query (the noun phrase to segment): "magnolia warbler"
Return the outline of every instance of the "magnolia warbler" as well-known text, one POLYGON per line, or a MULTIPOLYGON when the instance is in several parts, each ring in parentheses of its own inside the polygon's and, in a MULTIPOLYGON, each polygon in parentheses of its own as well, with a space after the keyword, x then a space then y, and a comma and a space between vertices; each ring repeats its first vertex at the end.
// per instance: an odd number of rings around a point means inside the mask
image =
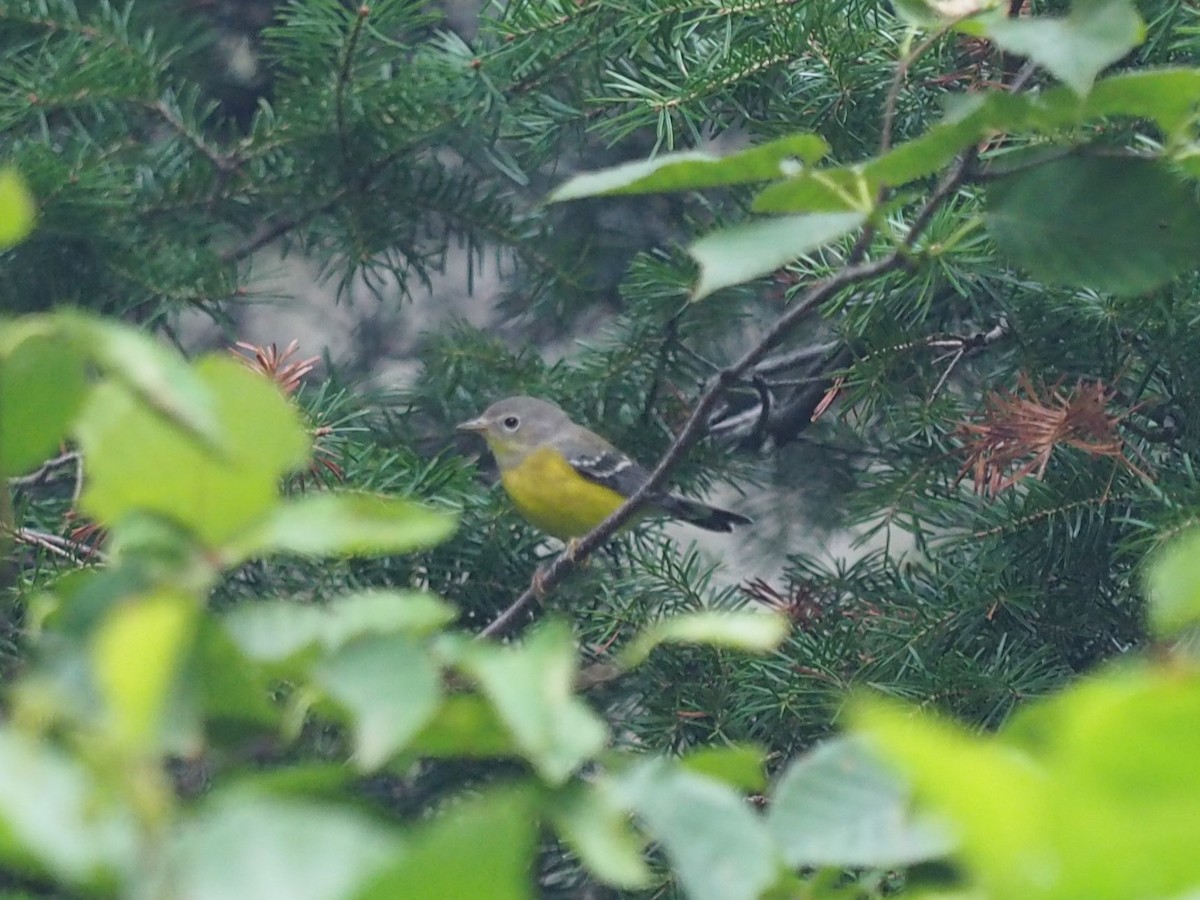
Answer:
MULTIPOLYGON (((532 524, 552 536, 566 540, 584 535, 615 511, 649 476, 649 472, 598 435, 571 421, 564 411, 552 403, 534 397, 518 396, 497 401, 478 417, 457 425, 458 429, 482 434, 497 462, 503 486, 518 511, 532 524)), ((666 515, 711 531, 728 532, 736 525, 750 524, 749 518, 665 491, 651 493, 646 504, 650 512, 666 515)))

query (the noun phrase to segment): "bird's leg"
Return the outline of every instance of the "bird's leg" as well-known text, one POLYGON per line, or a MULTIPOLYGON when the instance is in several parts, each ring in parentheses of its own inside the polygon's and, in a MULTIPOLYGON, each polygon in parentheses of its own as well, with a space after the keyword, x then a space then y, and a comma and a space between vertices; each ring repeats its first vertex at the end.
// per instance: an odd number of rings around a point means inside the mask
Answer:
POLYGON ((548 593, 548 589, 546 585, 547 573, 546 567, 539 566, 535 571, 531 581, 531 589, 539 604, 544 603, 546 597, 548 593))
POLYGON ((564 553, 565 558, 572 563, 576 563, 578 550, 580 543, 579 539, 573 537, 568 540, 564 553))

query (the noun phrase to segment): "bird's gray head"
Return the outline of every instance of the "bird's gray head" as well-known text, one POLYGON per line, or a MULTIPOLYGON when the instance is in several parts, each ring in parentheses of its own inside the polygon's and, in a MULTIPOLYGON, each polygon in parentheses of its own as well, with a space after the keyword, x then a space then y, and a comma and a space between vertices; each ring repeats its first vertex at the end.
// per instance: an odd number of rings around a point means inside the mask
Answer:
POLYGON ((517 464, 535 449, 550 441, 570 425, 570 419, 559 407, 548 401, 528 396, 516 396, 503 399, 492 404, 480 416, 456 426, 460 430, 472 431, 482 434, 502 467, 517 464))

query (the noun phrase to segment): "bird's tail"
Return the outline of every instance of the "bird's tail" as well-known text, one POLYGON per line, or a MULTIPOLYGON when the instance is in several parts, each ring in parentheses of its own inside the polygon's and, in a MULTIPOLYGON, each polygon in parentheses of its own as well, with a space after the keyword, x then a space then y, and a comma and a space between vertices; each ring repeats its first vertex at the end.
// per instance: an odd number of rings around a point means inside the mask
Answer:
POLYGON ((677 495, 670 494, 657 504, 666 512, 674 517, 704 529, 717 532, 730 532, 737 526, 752 524, 752 520, 745 516, 677 495))

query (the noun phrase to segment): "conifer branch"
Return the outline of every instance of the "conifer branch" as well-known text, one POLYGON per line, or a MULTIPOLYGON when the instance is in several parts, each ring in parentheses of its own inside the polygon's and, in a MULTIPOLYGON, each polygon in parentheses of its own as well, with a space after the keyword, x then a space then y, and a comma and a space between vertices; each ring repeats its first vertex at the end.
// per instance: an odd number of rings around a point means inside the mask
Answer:
POLYGON ((657 491, 706 429, 709 417, 727 388, 739 380, 777 346, 805 316, 844 289, 906 266, 909 261, 909 253, 937 210, 964 182, 976 156, 975 151, 968 151, 955 162, 918 212, 902 243, 877 261, 849 265, 811 286, 792 307, 785 312, 740 359, 717 373, 695 404, 687 421, 643 484, 611 515, 579 540, 574 541, 547 566, 539 570, 528 588, 479 633, 479 637, 492 637, 504 633, 518 615, 532 603, 542 598, 631 519, 651 493, 657 491))

